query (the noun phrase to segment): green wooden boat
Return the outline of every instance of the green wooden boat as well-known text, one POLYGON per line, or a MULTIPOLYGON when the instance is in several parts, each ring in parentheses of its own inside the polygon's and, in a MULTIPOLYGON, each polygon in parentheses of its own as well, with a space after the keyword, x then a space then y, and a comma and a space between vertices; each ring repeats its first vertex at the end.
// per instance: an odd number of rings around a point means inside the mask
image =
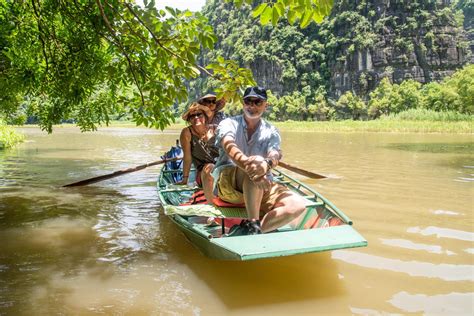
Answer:
MULTIPOLYGON (((160 172, 157 184, 159 195, 165 213, 177 226, 192 244, 208 257, 225 260, 250 260, 309 253, 348 248, 367 246, 367 241, 353 228, 351 220, 340 210, 320 194, 309 187, 277 169, 273 170, 274 180, 283 184, 304 197, 307 201, 307 207, 303 218, 293 226, 288 225, 280 228, 276 231, 269 233, 257 235, 228 237, 224 235, 231 226, 247 216, 244 208, 226 207, 216 207, 208 204, 186 205, 180 205, 189 201, 199 188, 186 186, 176 186, 173 181, 173 175, 182 171, 178 170, 167 170, 165 165, 160 172)), ((191 171, 190 179, 194 175, 191 171)))

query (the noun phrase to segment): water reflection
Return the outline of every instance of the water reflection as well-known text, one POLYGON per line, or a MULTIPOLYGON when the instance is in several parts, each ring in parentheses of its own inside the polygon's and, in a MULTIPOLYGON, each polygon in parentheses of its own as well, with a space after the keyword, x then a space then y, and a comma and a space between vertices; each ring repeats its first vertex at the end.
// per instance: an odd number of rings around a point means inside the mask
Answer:
POLYGON ((447 215, 454 216, 463 215, 463 214, 458 212, 446 210, 435 210, 431 212, 436 215, 447 215))
POLYGON ((474 293, 458 293, 454 292, 446 294, 440 294, 431 296, 423 294, 410 294, 404 291, 394 294, 394 296, 388 301, 393 305, 401 309, 402 311, 410 313, 422 313, 425 315, 473 315, 468 311, 472 310, 474 298, 474 293))
POLYGON ((415 243, 409 240, 401 239, 384 239, 382 238, 381 240, 383 244, 391 246, 415 250, 421 250, 426 251, 432 253, 438 254, 455 255, 455 253, 451 251, 447 250, 443 250, 442 246, 434 245, 423 244, 419 243, 415 243))
POLYGON ((417 226, 418 227, 411 227, 407 229, 407 232, 412 233, 420 234, 425 236, 436 235, 437 238, 449 238, 461 240, 466 241, 474 241, 474 233, 470 232, 453 229, 439 227, 431 226, 427 227, 423 229, 417 226))
POLYGON ((447 281, 474 281, 474 265, 436 264, 426 262, 410 261, 405 261, 397 259, 386 258, 378 256, 352 251, 337 250, 332 252, 332 258, 367 268, 385 270, 403 273, 405 273, 411 276, 431 278, 438 278, 447 281))
POLYGON ((351 307, 350 310, 351 311, 353 315, 375 316, 386 315, 392 315, 392 313, 389 313, 385 311, 371 309, 363 308, 351 307))

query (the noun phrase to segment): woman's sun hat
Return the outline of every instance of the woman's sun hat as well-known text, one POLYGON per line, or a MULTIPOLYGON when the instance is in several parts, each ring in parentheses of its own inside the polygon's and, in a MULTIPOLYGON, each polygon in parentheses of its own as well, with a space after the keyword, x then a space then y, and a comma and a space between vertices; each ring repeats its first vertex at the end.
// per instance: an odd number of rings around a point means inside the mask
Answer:
POLYGON ((209 118, 212 114, 211 110, 207 107, 196 102, 193 102, 183 114, 182 117, 183 120, 188 121, 188 118, 190 114, 201 111, 209 118))

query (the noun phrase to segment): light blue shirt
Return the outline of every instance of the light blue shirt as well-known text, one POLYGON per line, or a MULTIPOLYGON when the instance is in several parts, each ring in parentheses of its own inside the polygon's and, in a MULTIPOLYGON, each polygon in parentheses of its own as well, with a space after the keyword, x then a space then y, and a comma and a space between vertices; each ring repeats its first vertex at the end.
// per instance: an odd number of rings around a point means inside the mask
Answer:
POLYGON ((213 177, 217 180, 221 170, 224 167, 235 164, 228 156, 221 144, 222 139, 226 136, 229 136, 233 138, 237 146, 245 155, 250 156, 258 155, 263 157, 267 157, 270 151, 274 150, 281 152, 280 146, 281 140, 278 130, 272 125, 261 118, 259 125, 256 130, 248 140, 247 125, 243 115, 239 115, 225 119, 219 124, 216 135, 216 144, 219 149, 219 155, 213 171, 213 177))

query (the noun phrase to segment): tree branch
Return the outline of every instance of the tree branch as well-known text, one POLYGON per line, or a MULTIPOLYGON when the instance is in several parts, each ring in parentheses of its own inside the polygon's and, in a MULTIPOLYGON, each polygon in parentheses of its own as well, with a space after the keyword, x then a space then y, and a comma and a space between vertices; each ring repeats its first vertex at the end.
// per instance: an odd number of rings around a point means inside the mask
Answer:
POLYGON ((45 44, 44 40, 42 36, 43 32, 41 25, 40 20, 41 19, 36 7, 35 0, 31 0, 31 1, 36 18, 38 29, 39 34, 39 38, 41 42, 42 46, 42 52, 45 59, 46 65, 46 73, 48 73, 49 69, 48 57, 47 56, 45 44))
POLYGON ((130 70, 134 79, 136 85, 139 91, 141 97, 142 105, 145 106, 145 103, 144 96, 135 73, 133 69, 133 64, 130 58, 125 49, 118 38, 107 17, 105 14, 103 7, 100 1, 101 0, 96 0, 96 2, 99 8, 102 17, 108 29, 112 36, 116 41, 117 45, 119 46, 126 58, 129 64, 130 68, 130 70))
MULTIPOLYGON (((189 60, 178 55, 170 49, 162 44, 161 41, 154 33, 144 22, 136 13, 132 8, 130 3, 125 3, 125 5, 128 9, 134 16, 142 26, 146 28, 154 40, 160 47, 171 55, 178 59, 181 59, 185 61, 189 64, 193 64, 193 63, 189 61, 189 60)), ((212 77, 216 77, 211 73, 205 68, 197 64, 194 65, 201 70, 203 72, 212 77)))

